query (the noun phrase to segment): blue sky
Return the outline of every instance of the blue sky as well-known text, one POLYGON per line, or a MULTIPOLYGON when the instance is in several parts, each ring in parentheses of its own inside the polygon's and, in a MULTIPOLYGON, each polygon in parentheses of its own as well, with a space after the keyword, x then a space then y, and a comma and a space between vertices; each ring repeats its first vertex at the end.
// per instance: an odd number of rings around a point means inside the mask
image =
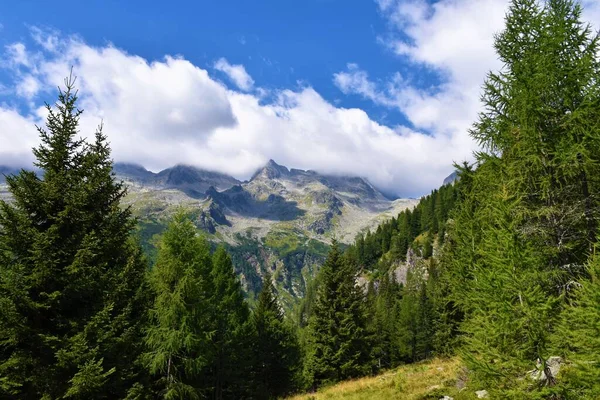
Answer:
MULTIPOLYGON (((419 196, 438 186, 452 170, 452 162, 469 159, 476 147, 467 132, 480 110, 480 89, 487 71, 501 68, 492 47, 494 33, 501 31, 509 0, 407 0, 203 1, 85 1, 75 8, 70 0, 49 2, 25 0, 4 3, 0 10, 0 165, 23 166, 32 162, 30 149, 38 143, 34 124, 44 125, 43 102, 54 102, 57 87, 72 66, 79 79, 80 106, 86 110, 81 120, 81 136, 90 136, 102 120, 116 160, 139 163, 155 171, 181 162, 246 178, 269 159, 294 168, 312 169, 327 173, 363 176, 384 190, 402 196, 419 196)), ((596 25, 600 20, 600 1, 584 0, 584 18, 596 25)))
MULTIPOLYGON (((345 68, 348 62, 357 63, 375 75, 384 77, 404 68, 400 58, 376 40, 386 33, 389 24, 373 2, 362 0, 251 1, 138 1, 85 1, 85 7, 74 7, 71 1, 53 1, 52 9, 61 11, 48 13, 47 2, 26 0, 14 2, 0 17, 3 27, 0 44, 4 46, 17 41, 30 42, 30 26, 57 29, 67 35, 80 35, 89 45, 100 46, 112 43, 128 52, 152 60, 163 58, 165 54, 181 55, 196 65, 207 66, 222 57, 235 64, 243 64, 256 83, 267 88, 294 87, 299 81, 312 86, 328 99, 344 107, 362 107, 377 120, 390 124, 409 123, 403 115, 374 105, 358 96, 343 96, 330 78, 333 74, 345 68)), ((436 83, 431 73, 425 83, 436 83)))

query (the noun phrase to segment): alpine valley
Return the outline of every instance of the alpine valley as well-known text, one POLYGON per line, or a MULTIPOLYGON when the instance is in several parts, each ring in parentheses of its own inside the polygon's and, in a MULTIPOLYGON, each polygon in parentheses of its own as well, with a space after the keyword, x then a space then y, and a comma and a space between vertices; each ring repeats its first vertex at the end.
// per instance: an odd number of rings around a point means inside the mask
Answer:
POLYGON ((185 165, 177 165, 155 174, 136 164, 115 163, 114 172, 128 187, 128 194, 125 200, 139 220, 139 232, 143 246, 151 259, 156 256, 158 239, 176 210, 184 207, 199 230, 204 231, 212 243, 225 243, 233 258, 235 266, 250 300, 261 287, 261 277, 268 271, 273 275, 283 302, 290 306, 295 298, 304 296, 308 284, 325 257, 332 239, 344 244, 352 243, 357 234, 377 227, 380 223, 417 204, 418 199, 397 199, 389 198, 363 178, 325 175, 309 170, 289 169, 271 160, 247 181, 240 181, 230 176, 185 165))

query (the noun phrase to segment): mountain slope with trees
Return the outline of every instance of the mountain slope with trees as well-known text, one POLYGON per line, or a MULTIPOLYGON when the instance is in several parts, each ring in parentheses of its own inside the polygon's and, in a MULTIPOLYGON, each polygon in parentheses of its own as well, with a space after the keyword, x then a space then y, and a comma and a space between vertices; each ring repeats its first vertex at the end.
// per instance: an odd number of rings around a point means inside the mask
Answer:
MULTIPOLYGON (((430 382, 429 365, 447 379, 417 392, 420 398, 473 398, 483 388, 489 398, 530 399, 596 399, 600 397, 600 303, 597 246, 600 182, 600 37, 581 21, 581 5, 569 0, 513 0, 506 18, 506 29, 496 36, 496 50, 504 65, 501 71, 489 74, 484 86, 484 108, 470 135, 482 145, 473 164, 456 165, 458 178, 422 198, 413 210, 404 210, 372 231, 358 235, 351 246, 313 247, 325 261, 317 261, 305 281, 304 296, 293 308, 279 269, 255 260, 251 265, 274 271, 273 277, 256 283, 258 302, 251 305, 236 270, 247 267, 239 253, 223 247, 214 248, 196 224, 199 216, 180 209, 174 212, 166 230, 154 238, 155 263, 145 257, 136 220, 125 203, 126 187, 113 175, 113 163, 101 125, 90 143, 79 138, 77 99, 73 78, 68 78, 55 106, 49 106, 46 127, 39 130, 41 144, 33 150, 39 173, 24 171, 6 178, 12 200, 0 202, 0 398, 21 399, 153 399, 157 398, 272 399, 299 391, 336 394, 326 386, 399 367, 403 374, 380 390, 390 399, 414 392, 413 375, 430 382), (438 356, 451 361, 420 362, 438 356)), ((256 175, 253 185, 277 206, 263 179, 305 179, 310 173, 273 167, 256 175)), ((244 188, 226 192, 211 191, 210 198, 232 209, 238 207, 236 195, 249 201, 244 188)), ((282 253, 296 258, 298 245, 288 236, 266 236, 265 242, 276 243, 282 253)), ((329 180, 332 189, 347 185, 368 195, 370 188, 355 180, 329 180)), ((258 248, 241 241, 249 253, 258 248)))

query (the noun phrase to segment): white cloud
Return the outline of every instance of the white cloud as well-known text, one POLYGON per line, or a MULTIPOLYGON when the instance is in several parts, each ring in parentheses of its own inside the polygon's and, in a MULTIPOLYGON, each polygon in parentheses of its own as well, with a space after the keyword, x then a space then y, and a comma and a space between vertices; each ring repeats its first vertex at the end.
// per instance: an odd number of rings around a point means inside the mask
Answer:
POLYGON ((596 31, 600 29, 600 2, 597 0, 583 0, 581 4, 583 8, 583 15, 584 19, 590 22, 592 26, 596 31))
POLYGON ((16 43, 6 46, 6 55, 5 60, 12 66, 16 67, 23 66, 27 67, 31 65, 31 63, 24 44, 20 43, 16 43))
MULTIPOLYGON (((15 73, 14 93, 20 88, 28 88, 30 76, 38 82, 36 101, 55 99, 56 86, 60 85, 72 66, 78 79, 80 106, 84 111, 80 129, 83 135, 91 135, 102 120, 116 160, 139 163, 155 171, 181 162, 231 174, 242 179, 247 178, 270 158, 290 167, 309 169, 330 173, 364 176, 383 190, 404 195, 421 195, 438 186, 452 168, 452 161, 464 159, 471 152, 460 137, 424 135, 402 127, 394 129, 374 122, 363 110, 339 108, 327 101, 310 86, 302 86, 293 90, 271 90, 269 96, 273 101, 266 103, 261 96, 262 88, 256 88, 256 94, 230 90, 209 75, 207 71, 181 58, 168 57, 152 62, 112 46, 92 47, 78 39, 62 38, 54 46, 61 51, 49 50, 39 42, 33 50, 20 45, 24 59, 32 60, 28 67, 21 65, 15 73)), ((31 162, 30 148, 38 142, 34 125, 43 123, 38 103, 29 113, 18 112, 0 104, 0 164, 31 162)), ((32 85, 30 91, 22 90, 21 97, 34 91, 32 85)), ((355 73, 359 66, 350 66, 355 73)))
POLYGON ((221 58, 214 64, 214 68, 226 74, 233 83, 240 89, 245 91, 249 91, 254 86, 254 81, 250 75, 246 71, 244 65, 234 65, 230 64, 225 58, 221 58))
POLYGON ((0 164, 5 165, 18 166, 29 165, 33 162, 32 148, 38 145, 39 141, 39 137, 34 124, 39 124, 42 122, 36 115, 27 116, 23 116, 16 110, 6 107, 0 106, 0 164))
POLYGON ((29 100, 30 100, 37 94, 40 89, 40 84, 38 80, 33 76, 28 74, 22 78, 17 84, 16 89, 16 94, 29 100))
POLYGON ((357 64, 353 63, 349 63, 347 66, 347 71, 334 74, 334 82, 344 94, 355 93, 359 94, 371 100, 381 104, 387 103, 386 97, 382 94, 378 92, 375 84, 369 80, 368 75, 365 71, 361 70, 357 64))
MULTIPOLYGON (((480 102, 481 88, 488 70, 498 70, 501 66, 493 48, 493 36, 504 28, 504 18, 509 5, 509 0, 442 0, 432 3, 426 0, 376 0, 380 11, 390 24, 391 30, 385 37, 380 37, 379 41, 415 69, 426 69, 437 74, 439 83, 431 87, 423 87, 422 84, 403 79, 398 74, 387 78, 386 84, 379 84, 369 79, 367 72, 352 64, 346 70, 334 74, 334 82, 343 93, 356 93, 378 104, 398 109, 409 119, 416 128, 429 131, 436 140, 449 140, 462 150, 455 152, 454 160, 461 161, 460 155, 465 153, 465 149, 475 149, 475 145, 467 133, 482 107, 480 102)), ((583 19, 591 22, 595 28, 600 28, 600 3, 596 0, 583 0, 584 12, 583 19)))
POLYGON ((368 79, 367 73, 357 68, 347 70, 334 75, 334 81, 344 93, 357 93, 379 104, 396 108, 405 114, 416 128, 426 130, 435 136, 449 136, 470 148, 475 148, 468 136, 467 131, 476 118, 481 106, 479 99, 483 81, 488 70, 500 68, 493 47, 493 35, 502 29, 508 4, 507 0, 443 0, 433 3, 423 0, 377 0, 378 7, 392 27, 390 34, 378 40, 417 69, 426 68, 437 74, 440 80, 439 84, 427 88, 402 78, 397 74, 388 79, 386 85, 376 85, 368 79), (345 88, 341 83, 339 77, 345 77, 351 84, 345 88))

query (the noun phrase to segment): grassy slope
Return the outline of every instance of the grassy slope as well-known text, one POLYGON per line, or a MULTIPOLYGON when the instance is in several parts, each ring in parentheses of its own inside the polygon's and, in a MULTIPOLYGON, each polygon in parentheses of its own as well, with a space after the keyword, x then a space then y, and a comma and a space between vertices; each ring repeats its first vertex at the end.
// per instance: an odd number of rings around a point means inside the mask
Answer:
POLYGON ((457 388, 457 383, 465 379, 465 373, 459 358, 451 359, 435 359, 424 362, 402 366, 393 371, 389 371, 377 376, 348 381, 320 390, 316 393, 300 395, 291 398, 288 400, 365 400, 394 399, 411 400, 440 399, 448 395, 456 400, 465 399, 475 399, 474 389, 468 388, 461 390, 457 388))

